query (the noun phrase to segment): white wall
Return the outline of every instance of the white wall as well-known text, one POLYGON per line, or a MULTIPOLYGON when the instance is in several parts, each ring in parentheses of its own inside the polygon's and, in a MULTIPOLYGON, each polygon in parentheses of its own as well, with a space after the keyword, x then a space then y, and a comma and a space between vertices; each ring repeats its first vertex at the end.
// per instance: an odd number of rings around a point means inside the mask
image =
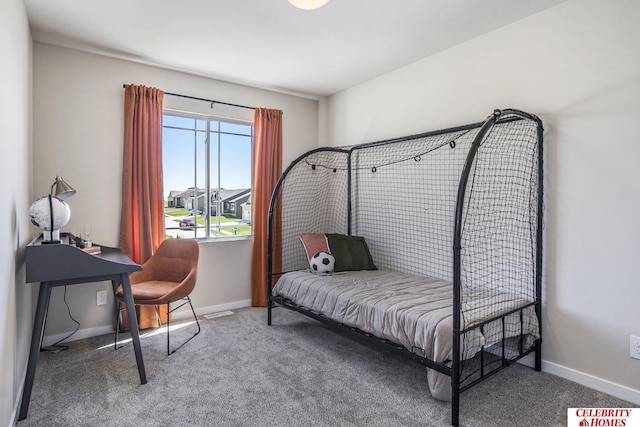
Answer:
MULTIPOLYGON (((0 425, 10 424, 26 365, 32 317, 32 285, 24 285, 23 248, 36 231, 26 222, 26 211, 32 198, 48 193, 54 175, 60 174, 79 191, 70 201, 73 217, 67 229, 79 231, 85 222, 93 223, 95 241, 116 246, 120 204, 123 83, 145 84, 170 91, 243 104, 284 110, 284 165, 319 142, 329 145, 353 144, 478 121, 496 108, 516 107, 540 115, 546 126, 546 229, 543 349, 544 369, 605 389, 640 404, 640 361, 629 359, 629 334, 640 335, 638 240, 640 232, 635 220, 639 215, 640 173, 633 163, 639 158, 640 56, 638 52, 640 3, 634 0, 573 0, 321 101, 319 115, 317 102, 37 43, 33 52, 33 140, 33 186, 31 158, 31 41, 21 0, 0 1, 0 94, 0 139, 3 148, 1 180, 12 183, 0 211, 0 248, 6 256, 0 257, 0 302, 1 376, 0 425)), ((227 243, 202 243, 200 277, 193 298, 200 310, 246 302, 250 297, 248 267, 250 240, 227 243)), ((75 287, 67 295, 71 310, 87 333, 107 331, 110 323, 110 306, 95 307, 95 290, 109 287, 106 283, 75 287)), ((53 291, 46 335, 60 336, 74 327, 67 317, 60 288, 53 291)))
POLYGON ((27 213, 30 202, 31 168, 31 144, 32 44, 24 6, 22 0, 5 0, 0 2, 0 87, 0 144, 2 151, 0 158, 0 182, 4 182, 0 207, 0 405, 0 426, 12 425, 16 417, 15 408, 21 396, 22 382, 26 369, 32 320, 32 310, 33 286, 25 284, 24 259, 24 248, 30 240, 31 227, 27 213))
MULTIPOLYGON (((81 233, 84 223, 92 223, 92 240, 106 246, 117 246, 120 212, 124 82, 159 87, 165 91, 244 105, 283 109, 283 161, 285 166, 302 152, 317 146, 317 101, 310 100, 218 81, 177 72, 39 43, 34 43, 34 172, 33 197, 47 194, 55 176, 60 175, 78 191, 68 201, 72 211, 71 220, 65 230, 81 233)), ((198 313, 250 304, 250 265, 251 239, 231 242, 201 242, 198 283, 191 297, 198 313)), ((112 297, 109 283, 104 283, 69 288, 67 298, 73 316, 80 321, 82 330, 74 338, 111 331, 112 297), (97 289, 108 289, 109 303, 105 306, 95 306, 97 289)), ((45 336, 45 345, 76 327, 68 317, 63 301, 63 289, 53 289, 45 336)), ((165 107, 193 111, 197 109, 209 111, 210 104, 165 95, 165 107)), ((213 114, 253 118, 252 110, 217 107, 213 114)))
POLYGON ((640 228, 637 223, 640 216, 640 100, 640 3, 636 0, 570 0, 555 7, 321 101, 321 144, 336 145, 360 143, 483 120, 494 108, 518 108, 539 115, 544 122, 546 158, 544 319, 543 324, 543 369, 607 391, 640 404, 640 361, 629 358, 629 334, 640 335, 640 249, 640 228))

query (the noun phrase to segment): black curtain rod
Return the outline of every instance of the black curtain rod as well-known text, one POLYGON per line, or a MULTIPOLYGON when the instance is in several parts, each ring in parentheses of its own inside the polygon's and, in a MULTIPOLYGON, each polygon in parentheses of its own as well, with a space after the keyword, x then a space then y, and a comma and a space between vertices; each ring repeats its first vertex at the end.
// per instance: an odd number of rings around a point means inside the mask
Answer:
MULTIPOLYGON (((181 97, 186 98, 194 100, 210 102, 212 108, 214 104, 219 104, 236 107, 248 109, 255 110, 255 107, 253 107, 237 104, 230 103, 214 100, 196 97, 168 92, 164 92, 165 96, 166 95, 181 97)), ((125 84, 123 84, 123 88, 127 88, 125 84)))

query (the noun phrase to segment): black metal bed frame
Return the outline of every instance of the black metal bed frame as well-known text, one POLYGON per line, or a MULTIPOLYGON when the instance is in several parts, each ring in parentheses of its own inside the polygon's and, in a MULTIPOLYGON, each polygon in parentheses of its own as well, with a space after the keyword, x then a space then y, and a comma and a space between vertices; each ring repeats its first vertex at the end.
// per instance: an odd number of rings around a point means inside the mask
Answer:
POLYGON ((267 296, 268 325, 272 325, 272 308, 281 307, 296 311, 332 327, 354 334, 446 375, 450 376, 452 389, 451 402, 451 425, 459 426, 460 393, 507 367, 512 363, 534 352, 534 371, 541 371, 541 338, 538 338, 530 349, 523 349, 523 311, 530 307, 534 307, 538 322, 538 330, 541 337, 542 265, 543 185, 543 165, 542 122, 537 116, 515 109, 496 110, 485 121, 463 126, 359 145, 348 148, 326 147, 311 150, 296 158, 283 173, 276 185, 270 201, 268 221, 268 251, 267 296), (301 306, 290 300, 272 294, 274 278, 286 272, 273 272, 273 238, 272 233, 274 209, 274 204, 283 181, 294 166, 310 154, 322 151, 333 151, 346 153, 348 157, 348 216, 347 227, 351 235, 352 212, 351 197, 351 153, 356 149, 389 144, 413 138, 467 130, 480 128, 469 150, 461 176, 458 188, 455 215, 453 243, 453 316, 452 359, 441 363, 436 362, 412 352, 397 343, 377 337, 369 333, 333 320, 308 308, 301 306), (533 120, 538 126, 537 199, 537 219, 535 261, 535 301, 484 321, 465 329, 461 329, 461 250, 463 210, 467 185, 476 154, 486 134, 496 123, 524 119, 533 120), (485 372, 485 358, 488 354, 495 359, 495 353, 489 354, 483 346, 475 357, 480 359, 480 372, 477 378, 465 385, 461 386, 461 354, 460 337, 472 330, 479 328, 482 334, 484 326, 495 321, 501 321, 503 333, 499 365, 485 372), (508 357, 505 348, 505 318, 519 312, 520 322, 519 348, 517 356, 508 357), (508 115, 513 117, 502 118, 508 115))

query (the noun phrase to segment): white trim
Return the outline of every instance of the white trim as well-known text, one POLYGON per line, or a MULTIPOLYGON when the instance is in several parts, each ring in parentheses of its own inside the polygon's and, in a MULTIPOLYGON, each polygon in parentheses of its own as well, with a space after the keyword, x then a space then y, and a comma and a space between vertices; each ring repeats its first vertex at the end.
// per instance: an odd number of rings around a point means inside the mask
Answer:
POLYGON ((18 393, 16 393, 16 401, 14 402, 14 406, 10 417, 8 427, 14 426, 16 425, 19 408, 21 403, 24 386, 26 375, 25 375, 19 385, 18 393))
MULTIPOLYGON (((222 304, 195 309, 196 315, 201 316, 207 314, 248 307, 251 307, 251 299, 222 304)), ((91 337, 114 333, 113 328, 111 325, 97 327, 80 329, 71 336, 69 340, 64 342, 70 342, 91 337)), ((45 336, 43 337, 42 346, 47 347, 63 339, 69 335, 70 331, 58 334, 45 336)), ((187 306, 172 315, 172 319, 177 320, 192 318, 192 314, 188 306, 187 306)))
MULTIPOLYGON (((630 402, 640 406, 640 390, 633 389, 629 387, 619 384, 570 368, 548 361, 542 359, 542 370, 547 373, 572 381, 590 388, 630 402)), ((199 308, 195 310, 197 316, 202 316, 207 314, 248 307, 251 307, 251 299, 199 308)), ((80 329, 71 337, 70 341, 73 341, 90 337, 114 333, 110 325, 92 328, 80 329)), ((43 337, 43 346, 49 346, 61 339, 67 336, 69 332, 50 336, 43 337)), ((186 307, 178 312, 173 314, 173 320, 181 320, 190 318, 192 315, 188 307, 186 307)), ((534 359, 531 354, 518 362, 533 368, 534 364, 534 359)))
MULTIPOLYGON (((110 324, 109 326, 103 326, 90 328, 80 329, 73 334, 69 339, 59 345, 63 345, 68 342, 71 342, 96 336, 105 335, 105 334, 114 333, 113 328, 110 324)), ((51 335, 44 336, 42 342, 42 347, 48 347, 65 338, 72 332, 68 331, 59 334, 51 335)))
MULTIPOLYGON (((198 316, 230 310, 248 307, 252 306, 251 305, 251 300, 249 299, 229 303, 195 309, 196 315, 198 316)), ((188 319, 194 317, 190 311, 187 306, 187 310, 180 310, 180 312, 175 313, 172 318, 176 320, 188 319)))
MULTIPOLYGON (((590 388, 607 394, 630 402, 640 406, 640 390, 633 389, 629 387, 619 384, 570 368, 546 360, 542 360, 542 371, 580 384, 590 388)), ((534 357, 530 355, 520 360, 520 363, 533 368, 534 366, 534 357)))

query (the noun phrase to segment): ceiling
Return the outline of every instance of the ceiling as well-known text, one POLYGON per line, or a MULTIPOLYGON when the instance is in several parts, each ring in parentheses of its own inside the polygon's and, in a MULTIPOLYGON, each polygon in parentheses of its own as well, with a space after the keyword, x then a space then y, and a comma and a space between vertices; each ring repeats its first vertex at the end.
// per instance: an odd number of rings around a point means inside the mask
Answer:
POLYGON ((24 0, 34 41, 42 42, 159 66, 217 79, 318 99, 344 90, 562 2, 558 0, 333 0, 316 11, 300 10, 290 5, 287 0, 128 0, 89 1, 83 0, 24 0))

